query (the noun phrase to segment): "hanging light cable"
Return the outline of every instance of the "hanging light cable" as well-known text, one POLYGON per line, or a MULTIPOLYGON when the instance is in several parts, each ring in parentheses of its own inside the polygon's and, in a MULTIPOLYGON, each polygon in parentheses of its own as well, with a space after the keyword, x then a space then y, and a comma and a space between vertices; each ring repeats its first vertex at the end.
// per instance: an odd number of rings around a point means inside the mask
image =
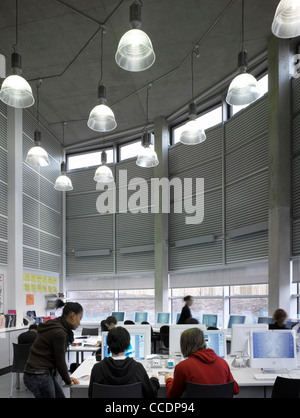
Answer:
MULTIPOLYGON (((61 166, 61 175, 57 177, 54 187, 54 189, 55 189, 59 191, 69 191, 73 190, 73 186, 71 181, 69 177, 67 176, 66 175, 66 165, 65 161, 62 161, 61 166)), ((63 138, 62 142, 64 147, 64 131, 65 123, 63 123, 63 138)))
POLYGON ((155 61, 155 55, 151 41, 147 34, 140 29, 141 25, 141 5, 138 1, 134 1, 130 7, 130 23, 131 29, 123 35, 119 43, 115 57, 117 64, 124 70, 135 72, 143 71, 151 67, 155 61))
POLYGON ((40 167, 49 165, 50 163, 47 152, 41 147, 41 133, 39 119, 39 89, 41 84, 41 80, 40 79, 37 85, 37 128, 34 133, 34 138, 35 146, 31 148, 28 152, 26 160, 27 161, 25 162, 34 167, 40 167))
POLYGON ((106 88, 102 82, 103 74, 103 35, 104 27, 102 27, 101 34, 101 46, 100 69, 101 73, 100 80, 98 84, 98 100, 99 104, 93 108, 90 113, 89 118, 87 124, 90 129, 100 132, 105 132, 110 131, 115 129, 117 125, 113 111, 106 105, 106 88))
POLYGON ((300 5, 299 0, 281 0, 277 7, 272 24, 272 33, 276 36, 280 38, 292 38, 300 36, 300 5))
POLYGON ((13 74, 9 76, 3 81, 0 92, 0 97, 1 101, 10 106, 17 108, 26 108, 32 106, 34 103, 34 99, 31 88, 29 84, 21 75, 22 71, 21 56, 16 50, 18 42, 18 0, 16 0, 16 42, 13 46, 14 51, 11 56, 11 65, 13 74))
POLYGON ((243 106, 248 105, 256 100, 260 97, 260 91, 256 78, 247 72, 248 66, 248 56, 247 52, 244 48, 244 0, 242 0, 242 50, 239 54, 238 59, 238 63, 240 74, 234 78, 229 87, 226 98, 226 102, 230 105, 235 106, 243 106))
POLYGON ((195 145, 205 141, 206 135, 203 129, 199 125, 196 120, 197 118, 197 106, 194 100, 194 79, 193 58, 193 54, 196 53, 198 57, 199 55, 198 45, 193 50, 191 54, 191 69, 192 91, 192 101, 189 105, 189 120, 184 126, 184 128, 180 136, 180 142, 186 145, 195 145))

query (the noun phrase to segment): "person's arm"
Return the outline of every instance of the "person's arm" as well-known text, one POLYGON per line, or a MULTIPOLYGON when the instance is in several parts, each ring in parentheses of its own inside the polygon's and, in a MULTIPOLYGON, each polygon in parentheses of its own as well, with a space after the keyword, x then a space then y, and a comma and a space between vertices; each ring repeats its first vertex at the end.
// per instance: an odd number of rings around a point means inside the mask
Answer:
POLYGON ((160 386, 159 381, 156 377, 152 376, 150 379, 145 369, 142 364, 138 363, 137 366, 137 373, 139 377, 140 382, 141 380, 143 397, 146 398, 156 398, 157 396, 157 392, 160 386))
POLYGON ((186 386, 185 377, 185 376, 182 369, 182 367, 175 366, 174 374, 174 378, 170 377, 170 375, 166 375, 165 378, 167 394, 168 399, 169 398, 177 398, 181 396, 184 391, 186 386))
POLYGON ((69 375, 68 370, 65 359, 65 350, 66 338, 65 334, 62 331, 61 333, 57 333, 53 339, 53 345, 54 353, 55 365, 59 374, 67 385, 70 385, 75 382, 76 379, 72 381, 69 375))

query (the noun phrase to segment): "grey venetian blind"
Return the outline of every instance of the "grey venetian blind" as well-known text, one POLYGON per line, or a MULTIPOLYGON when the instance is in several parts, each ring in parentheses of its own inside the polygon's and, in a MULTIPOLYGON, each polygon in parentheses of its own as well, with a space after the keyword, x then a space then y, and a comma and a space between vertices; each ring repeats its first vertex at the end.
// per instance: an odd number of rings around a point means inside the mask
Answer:
POLYGON ((50 160, 50 165, 46 167, 36 168, 30 166, 25 162, 28 151, 34 144, 34 132, 36 128, 36 120, 28 111, 24 110, 23 113, 23 264, 25 268, 37 270, 44 270, 50 272, 60 272, 61 258, 61 192, 54 190, 54 184, 56 179, 60 173, 60 166, 62 155, 62 150, 60 145, 52 135, 42 126, 40 126, 42 134, 42 145, 47 152, 50 160))
POLYGON ((8 213, 7 204, 7 109, 6 105, 2 102, 0 102, 0 194, 1 198, 0 203, 0 264, 7 264, 7 245, 8 241, 7 222, 8 213))

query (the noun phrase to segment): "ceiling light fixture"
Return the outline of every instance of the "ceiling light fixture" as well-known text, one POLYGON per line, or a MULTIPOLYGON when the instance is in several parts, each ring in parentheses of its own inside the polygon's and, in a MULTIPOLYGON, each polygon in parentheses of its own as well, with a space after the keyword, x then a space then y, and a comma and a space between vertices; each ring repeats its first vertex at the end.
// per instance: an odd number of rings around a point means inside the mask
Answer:
POLYGON ((63 161, 61 164, 61 175, 57 178, 55 183, 54 188, 55 189, 59 191, 69 191, 73 190, 73 186, 71 181, 69 177, 66 176, 66 163, 63 161))
POLYGON ((90 113, 89 118, 87 124, 90 129, 100 132, 105 132, 110 131, 115 129, 117 125, 113 111, 106 105, 106 88, 102 82, 103 70, 103 37, 104 27, 102 27, 101 32, 101 48, 100 69, 101 73, 100 80, 98 86, 98 100, 99 104, 93 108, 90 113))
POLYGON ((39 88, 41 84, 41 80, 40 79, 37 85, 37 128, 34 133, 34 138, 35 146, 31 148, 28 152, 26 160, 27 161, 25 162, 34 167, 40 167, 49 165, 50 163, 47 152, 41 147, 41 132, 39 128, 39 88))
POLYGON ((134 1, 130 7, 130 25, 131 29, 123 35, 119 43, 115 57, 116 62, 122 69, 133 72, 143 71, 151 67, 155 61, 156 56, 155 55, 151 41, 147 34, 141 30, 141 5, 138 1, 134 1))
POLYGON ((114 181, 113 173, 112 172, 110 168, 106 165, 107 161, 107 155, 106 151, 102 151, 101 156, 101 161, 102 165, 99 166, 95 173, 94 180, 99 183, 109 183, 113 181, 114 181))
POLYGON ((11 56, 11 65, 13 74, 9 76, 3 81, 0 92, 0 97, 1 101, 8 105, 12 107, 19 108, 25 108, 29 107, 33 105, 35 100, 33 96, 31 87, 27 81, 21 76, 22 70, 21 59, 21 55, 16 51, 16 47, 18 42, 18 0, 16 0, 16 42, 13 46, 14 51, 11 56))
POLYGON ((300 36, 300 5, 299 0, 281 0, 277 7, 272 24, 272 33, 276 36, 280 38, 292 38, 300 36))
POLYGON ((197 118, 197 106, 194 100, 194 78, 193 59, 193 55, 195 52, 198 58, 199 56, 199 48, 197 44, 193 49, 191 56, 191 69, 192 91, 192 101, 189 105, 189 120, 184 126, 184 128, 180 136, 180 142, 186 145, 196 145, 200 143, 205 141, 206 135, 203 129, 199 125, 196 120, 197 118))

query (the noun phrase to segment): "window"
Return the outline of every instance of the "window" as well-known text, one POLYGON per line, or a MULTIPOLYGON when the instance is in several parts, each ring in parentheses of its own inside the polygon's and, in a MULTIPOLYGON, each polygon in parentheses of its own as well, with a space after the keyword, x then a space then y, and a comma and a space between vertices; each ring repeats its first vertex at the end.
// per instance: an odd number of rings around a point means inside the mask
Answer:
MULTIPOLYGON (((81 168, 85 168, 93 166, 97 166, 101 165, 101 154, 102 150, 100 151, 94 151, 92 152, 68 156, 67 160, 68 164, 68 170, 72 170, 81 168)), ((106 149, 107 157, 107 163, 113 163, 113 149, 106 149)))
MULTIPOLYGON (((220 106, 198 117, 196 120, 200 127, 205 130, 222 122, 222 106, 220 106)), ((173 142, 174 144, 180 141, 180 136, 182 131, 183 131, 185 124, 178 127, 173 130, 173 142)))
POLYGON ((155 306, 154 289, 140 289, 138 290, 119 290, 119 294, 118 305, 119 306, 118 310, 127 312, 125 313, 126 319, 134 321, 135 319, 135 312, 148 312, 148 322, 155 323, 155 317, 154 319, 155 311, 155 306))
MULTIPOLYGON (((259 79, 258 81, 258 85, 260 89, 261 93, 261 95, 260 97, 264 96, 268 91, 268 74, 266 74, 266 75, 259 79)), ((245 108, 250 105, 246 105, 242 106, 232 106, 232 115, 236 114, 237 113, 241 110, 245 108)))
MULTIPOLYGON (((128 144, 124 145, 121 145, 119 149, 120 151, 120 161, 138 156, 141 152, 143 150, 143 146, 141 144, 141 140, 137 140, 139 141, 132 142, 128 144)), ((150 147, 152 149, 155 147, 151 144, 150 147)))
POLYGON ((98 325, 100 322, 110 316, 112 311, 115 311, 115 292, 112 290, 107 290, 103 291, 67 291, 67 301, 77 302, 81 304, 83 308, 83 313, 82 322, 97 322, 98 325))
POLYGON ((258 316, 268 316, 268 285, 247 285, 243 286, 230 286, 230 314, 237 314, 246 315, 248 323, 255 323, 258 316))

